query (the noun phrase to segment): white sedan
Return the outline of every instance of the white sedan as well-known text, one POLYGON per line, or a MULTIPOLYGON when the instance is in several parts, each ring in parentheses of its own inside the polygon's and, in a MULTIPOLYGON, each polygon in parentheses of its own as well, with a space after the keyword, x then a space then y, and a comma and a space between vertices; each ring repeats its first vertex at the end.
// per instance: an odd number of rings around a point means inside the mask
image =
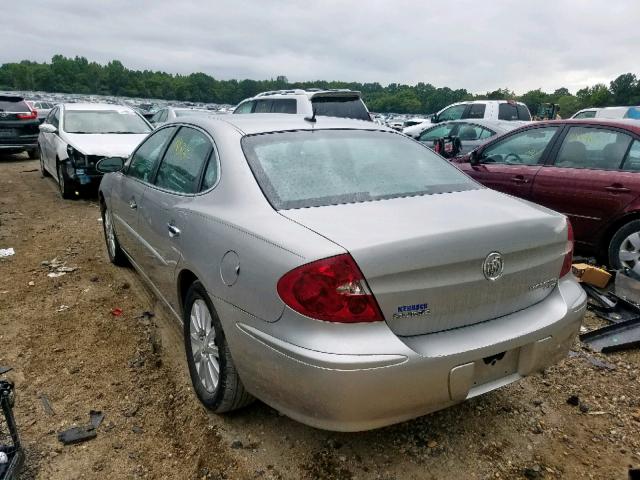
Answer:
POLYGON ((40 151, 40 165, 43 176, 52 176, 57 179, 61 196, 66 199, 76 196, 80 187, 99 183, 102 176, 95 168, 96 162, 105 157, 128 157, 139 143, 152 131, 152 127, 143 117, 130 107, 109 104, 77 103, 59 104, 53 108, 40 128, 38 143, 40 151))

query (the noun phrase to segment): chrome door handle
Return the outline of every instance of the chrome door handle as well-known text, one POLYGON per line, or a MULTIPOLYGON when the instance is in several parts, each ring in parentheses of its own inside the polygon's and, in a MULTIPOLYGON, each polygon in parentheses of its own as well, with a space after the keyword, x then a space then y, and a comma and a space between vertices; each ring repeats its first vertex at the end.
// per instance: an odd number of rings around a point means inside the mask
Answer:
POLYGON ((137 209, 137 202, 136 204, 135 199, 132 198, 129 202, 129 207, 132 209, 137 209))
POLYGON ((618 184, 614 184, 609 186, 603 187, 608 191, 614 193, 626 193, 630 192, 630 189, 623 186, 624 185, 618 184))
POLYGON ((179 229, 174 225, 170 223, 167 225, 169 232, 170 237, 172 237, 172 238, 180 235, 181 231, 180 229, 179 229))
POLYGON ((512 182, 520 184, 528 183, 528 179, 521 175, 517 175, 511 178, 512 182))

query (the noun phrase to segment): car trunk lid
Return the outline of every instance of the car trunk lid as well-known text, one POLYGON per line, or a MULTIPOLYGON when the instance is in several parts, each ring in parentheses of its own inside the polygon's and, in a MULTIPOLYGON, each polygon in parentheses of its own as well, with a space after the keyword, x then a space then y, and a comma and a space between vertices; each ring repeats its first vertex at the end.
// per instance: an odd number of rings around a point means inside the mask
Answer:
POLYGON ((349 251, 361 269, 391 329, 398 335, 407 336, 436 332, 478 323, 523 309, 542 300, 551 292, 560 272, 567 246, 566 222, 563 216, 525 201, 508 197, 487 188, 470 191, 281 211, 282 215, 324 236, 349 251), (504 260, 504 271, 501 277, 492 281, 484 277, 483 263, 489 254, 499 252, 504 260))

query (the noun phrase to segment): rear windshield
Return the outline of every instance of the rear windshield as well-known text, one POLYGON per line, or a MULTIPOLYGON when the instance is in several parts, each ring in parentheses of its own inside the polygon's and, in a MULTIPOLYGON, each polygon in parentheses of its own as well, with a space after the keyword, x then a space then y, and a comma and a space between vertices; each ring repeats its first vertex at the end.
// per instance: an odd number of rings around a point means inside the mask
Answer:
POLYGON ((9 112, 13 113, 20 112, 30 112, 30 109, 26 102, 21 100, 11 100, 4 98, 0 98, 0 112, 9 112))
POLYGON ((64 117, 64 131, 68 133, 89 134, 106 134, 111 133, 134 134, 150 133, 151 129, 147 124, 139 115, 132 111, 124 110, 120 111, 112 110, 98 110, 94 111, 84 110, 70 110, 65 112, 64 117))
POLYGON ((370 117, 363 103, 359 97, 346 97, 328 96, 324 97, 320 96, 312 97, 312 102, 316 115, 358 119, 370 121, 370 117))
POLYGON ((318 130, 312 131, 281 132, 243 137, 242 146, 251 168, 260 186, 273 207, 278 210, 311 207, 458 191, 480 188, 476 183, 441 157, 422 145, 401 135, 387 132, 356 130, 318 130))

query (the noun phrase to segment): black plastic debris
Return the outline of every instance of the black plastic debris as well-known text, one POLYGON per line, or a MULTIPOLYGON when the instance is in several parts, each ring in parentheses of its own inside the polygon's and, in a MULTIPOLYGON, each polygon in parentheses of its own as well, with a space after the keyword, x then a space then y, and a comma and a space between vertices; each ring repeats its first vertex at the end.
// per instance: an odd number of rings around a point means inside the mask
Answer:
POLYGON ((640 468, 629 468, 629 475, 628 479, 631 480, 640 480, 640 468))
MULTIPOLYGON (((13 413, 13 408, 15 395, 13 383, 5 380, 0 380, 0 480, 13 480, 18 478, 18 474, 24 460, 24 456, 13 413)), ((6 373, 12 369, 5 367, 0 369, 1 374, 6 373)))
POLYGON ((97 435, 96 429, 100 426, 104 418, 104 414, 100 411, 91 410, 89 414, 90 420, 89 425, 72 427, 57 434, 58 440, 65 445, 70 445, 79 443, 90 440, 96 437, 97 435))
POLYGON ((606 326, 596 330, 580 335, 580 340, 588 345, 593 351, 606 353, 640 347, 640 319, 631 319, 626 321, 606 326))

